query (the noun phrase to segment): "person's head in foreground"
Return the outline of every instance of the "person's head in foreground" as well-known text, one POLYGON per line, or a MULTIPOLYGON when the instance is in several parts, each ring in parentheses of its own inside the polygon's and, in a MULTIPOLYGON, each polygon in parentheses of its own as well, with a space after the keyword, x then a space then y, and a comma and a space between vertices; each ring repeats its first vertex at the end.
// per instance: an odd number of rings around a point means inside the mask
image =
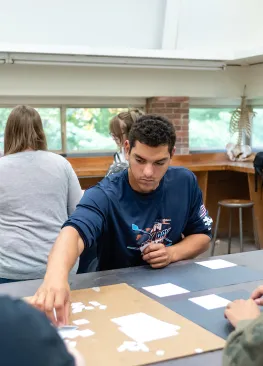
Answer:
POLYGON ((261 313, 259 306, 263 306, 263 286, 260 286, 253 291, 249 300, 236 300, 228 304, 225 310, 225 316, 235 329, 229 336, 223 354, 223 366, 259 366, 263 365, 263 313, 261 313))
POLYGON ((129 139, 125 143, 125 147, 126 157, 129 162, 129 181, 133 189, 140 192, 145 193, 151 192, 157 188, 161 180, 169 167, 170 161, 175 151, 176 134, 174 125, 163 116, 146 115, 139 118, 138 121, 133 124, 129 134, 129 139))
POLYGON ((7 155, 18 153, 27 150, 47 150, 47 143, 41 119, 39 113, 33 108, 28 106, 20 105, 15 107, 9 115, 5 129, 4 142, 4 154, 7 155))
POLYGON ((5 296, 0 296, 0 337, 1 365, 6 366, 72 366, 86 366, 82 358, 75 349, 71 349, 70 346, 67 346, 59 335, 56 329, 50 322, 45 315, 22 300, 15 300, 5 296))
POLYGON ((144 112, 138 109, 130 109, 130 110, 123 112, 120 113, 111 119, 109 125, 110 133, 117 145, 120 149, 123 147, 124 143, 128 138, 129 133, 132 126, 138 119, 138 118, 144 114, 144 112))

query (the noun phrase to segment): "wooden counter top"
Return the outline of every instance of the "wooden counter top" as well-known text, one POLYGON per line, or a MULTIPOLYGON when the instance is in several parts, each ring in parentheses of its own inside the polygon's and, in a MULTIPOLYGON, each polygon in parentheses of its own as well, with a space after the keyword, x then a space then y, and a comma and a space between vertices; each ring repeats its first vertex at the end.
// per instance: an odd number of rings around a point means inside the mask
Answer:
MULTIPOLYGON (((216 153, 214 154, 200 154, 178 155, 173 157, 171 164, 173 166, 183 166, 189 169, 194 172, 211 171, 218 171, 225 170, 234 171, 254 174, 253 162, 232 162, 227 160, 224 153, 216 153)), ((67 159, 71 164, 76 173, 79 178, 98 177, 104 177, 107 171, 113 160, 111 156, 103 157, 84 157, 69 158, 67 159)))

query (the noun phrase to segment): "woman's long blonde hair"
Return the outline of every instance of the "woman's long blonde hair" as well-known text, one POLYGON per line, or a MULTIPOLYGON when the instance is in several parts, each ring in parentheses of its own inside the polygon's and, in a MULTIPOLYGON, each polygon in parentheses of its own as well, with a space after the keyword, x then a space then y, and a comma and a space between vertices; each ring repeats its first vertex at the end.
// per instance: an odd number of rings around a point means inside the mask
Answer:
POLYGON ((4 155, 8 155, 24 151, 28 149, 37 150, 47 150, 47 143, 40 115, 34 108, 28 106, 20 105, 14 108, 9 115, 5 129, 4 142, 4 155))

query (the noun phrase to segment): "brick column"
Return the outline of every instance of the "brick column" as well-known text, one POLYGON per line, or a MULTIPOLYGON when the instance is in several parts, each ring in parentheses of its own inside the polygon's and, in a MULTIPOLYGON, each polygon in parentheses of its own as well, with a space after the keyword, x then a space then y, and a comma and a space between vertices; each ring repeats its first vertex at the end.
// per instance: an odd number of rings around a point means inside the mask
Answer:
POLYGON ((150 114, 162 115, 167 118, 174 123, 176 130, 176 154, 189 154, 189 97, 154 97, 146 99, 146 112, 150 114))

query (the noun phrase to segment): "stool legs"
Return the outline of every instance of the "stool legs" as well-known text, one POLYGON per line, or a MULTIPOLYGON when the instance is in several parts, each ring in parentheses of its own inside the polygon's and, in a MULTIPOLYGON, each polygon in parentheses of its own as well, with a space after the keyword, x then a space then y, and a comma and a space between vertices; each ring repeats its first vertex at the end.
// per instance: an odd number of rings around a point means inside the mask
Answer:
POLYGON ((239 218, 240 234, 240 251, 243 252, 243 229, 242 214, 242 208, 239 208, 239 218))
POLYGON ((220 205, 218 208, 216 223, 214 235, 214 237, 212 241, 211 256, 215 255, 214 254, 215 245, 217 236, 218 229, 220 217, 221 207, 220 205))
POLYGON ((260 249, 259 243, 257 230, 256 225, 256 221, 254 207, 252 207, 252 212, 253 226, 254 236, 255 246, 258 248, 256 249, 260 249))
POLYGON ((231 252, 231 238, 232 222, 232 211, 230 207, 229 212, 229 229, 228 244, 228 254, 232 253, 231 252))

